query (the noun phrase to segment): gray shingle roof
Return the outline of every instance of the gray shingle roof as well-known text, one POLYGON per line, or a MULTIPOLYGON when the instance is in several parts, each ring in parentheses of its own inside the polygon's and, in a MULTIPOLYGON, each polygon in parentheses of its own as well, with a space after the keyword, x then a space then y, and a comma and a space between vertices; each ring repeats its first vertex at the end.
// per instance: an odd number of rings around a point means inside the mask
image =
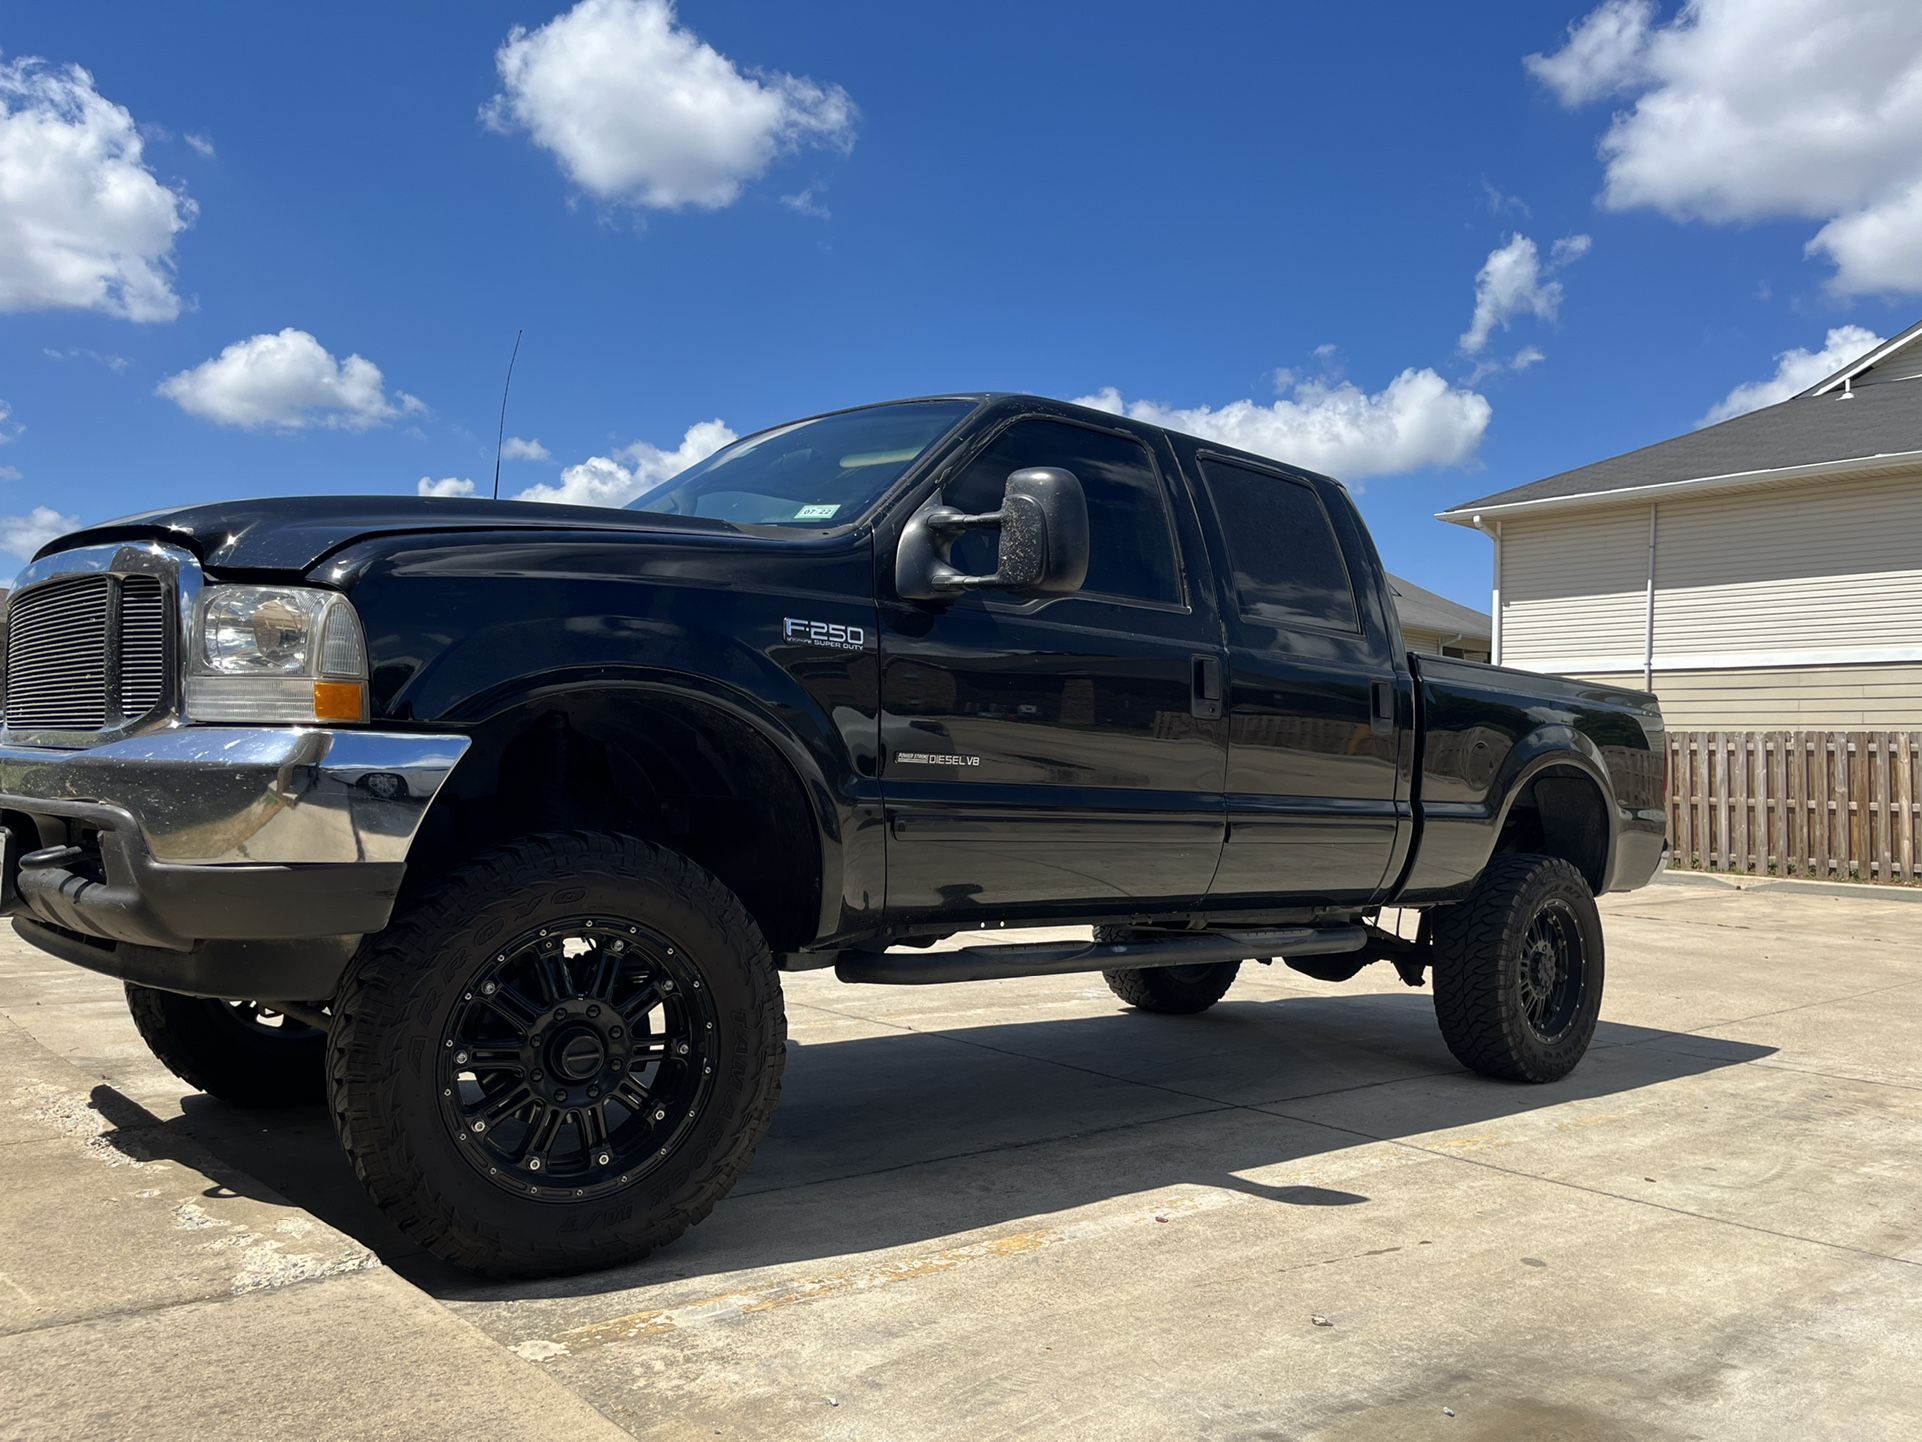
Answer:
POLYGON ((1440 513, 1449 520, 1482 508, 1564 499, 1659 485, 1922 451, 1922 325, 1921 321, 1876 346, 1795 397, 1692 433, 1461 504, 1440 513))
POLYGON ((1922 382, 1906 381, 1858 388, 1846 399, 1838 392, 1816 396, 1806 394, 1670 440, 1451 507, 1450 513, 1496 505, 1576 496, 1670 482, 1922 450, 1922 382))
POLYGON ((1394 597, 1397 614, 1404 626, 1451 635, 1487 640, 1493 635, 1489 615, 1468 606, 1455 602, 1390 573, 1387 578, 1394 597))

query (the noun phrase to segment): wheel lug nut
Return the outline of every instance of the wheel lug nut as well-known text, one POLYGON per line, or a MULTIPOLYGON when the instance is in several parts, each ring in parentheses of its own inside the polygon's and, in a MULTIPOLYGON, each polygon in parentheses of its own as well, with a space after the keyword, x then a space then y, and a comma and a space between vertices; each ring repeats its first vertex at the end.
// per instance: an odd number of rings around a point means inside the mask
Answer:
POLYGON ((610 1028, 610 1036, 615 1039, 620 1039, 624 1034, 623 1028, 619 1026, 614 1026, 610 1028))
POLYGON ((657 1109, 653 1115, 653 1119, 658 1122, 664 1120, 666 1116, 666 1109, 657 1109))
POLYGON ((625 1063, 622 1059, 616 1058, 611 1063, 612 1069, 616 1071, 624 1070, 625 1063))
POLYGON ((540 1082, 545 1078, 542 1070, 536 1069, 531 1072, 531 1079, 535 1082, 540 1082))
POLYGON ((469 1054, 465 1051, 460 1051, 455 1054, 454 1060, 457 1065, 465 1065, 469 1059, 469 1054))
POLYGON ((498 984, 490 980, 482 985, 481 990, 484 995, 493 995, 498 989, 498 984))
POLYGON ((592 1018, 600 1016, 600 1007, 597 1005, 590 1005, 587 1009, 586 1013, 588 1017, 592 1018))
POLYGON ((483 1133, 486 1129, 486 1123, 484 1119, 480 1119, 473 1122, 470 1129, 475 1133, 483 1133))
POLYGON ((602 1165, 608 1165, 611 1161, 611 1154, 607 1152, 600 1152, 597 1157, 597 1164, 602 1165))
POLYGON ((685 1042, 676 1043, 675 1049, 676 1053, 684 1056, 688 1054, 690 1050, 689 1044, 685 1042))
POLYGON ((554 1015, 556 1020, 562 1020, 567 1016, 566 1008, 564 1006, 556 1008, 554 1015))
POLYGON ((589 1087, 587 1092, 588 1098, 593 1099, 598 1098, 599 1090, 597 1087, 589 1087))
POLYGON ((541 1162, 539 1158, 530 1158, 528 1162, 529 1170, 538 1171, 541 1167, 541 1162))
POLYGON ((563 1089, 557 1089, 553 1094, 554 1100, 558 1102, 566 1102, 568 1098, 568 1093, 563 1089))

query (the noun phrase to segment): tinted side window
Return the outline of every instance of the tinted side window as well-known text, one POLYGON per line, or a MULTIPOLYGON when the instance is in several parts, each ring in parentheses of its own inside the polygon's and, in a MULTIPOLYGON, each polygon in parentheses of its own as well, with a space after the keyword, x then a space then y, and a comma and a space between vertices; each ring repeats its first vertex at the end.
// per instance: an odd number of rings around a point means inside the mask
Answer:
POLYGON ((1345 563, 1333 527, 1319 498, 1309 485, 1214 459, 1202 461, 1201 469, 1225 536, 1240 613, 1249 619, 1282 624, 1301 622, 1334 629, 1359 630, 1359 617, 1345 563))
MULTIPOLYGON (((975 513, 999 507, 1007 476, 1014 470, 1037 466, 1059 467, 1075 474, 1084 491, 1090 520, 1090 565, 1083 593, 1179 605, 1182 594, 1164 487, 1146 448, 1131 438, 1050 420, 1027 420, 1015 423, 945 489, 946 503, 975 513)), ((997 535, 992 531, 967 533, 952 548, 953 563, 970 575, 992 572, 996 563, 997 535)))

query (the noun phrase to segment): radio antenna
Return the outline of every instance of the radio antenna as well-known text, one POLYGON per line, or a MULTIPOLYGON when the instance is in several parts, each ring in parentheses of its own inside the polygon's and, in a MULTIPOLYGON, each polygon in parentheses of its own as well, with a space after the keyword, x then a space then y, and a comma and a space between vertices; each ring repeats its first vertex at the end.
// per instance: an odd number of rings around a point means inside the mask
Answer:
POLYGON ((499 494, 501 463, 501 455, 504 438, 505 417, 513 369, 523 333, 522 329, 518 329, 504 384, 497 439, 492 498, 498 500, 499 494))

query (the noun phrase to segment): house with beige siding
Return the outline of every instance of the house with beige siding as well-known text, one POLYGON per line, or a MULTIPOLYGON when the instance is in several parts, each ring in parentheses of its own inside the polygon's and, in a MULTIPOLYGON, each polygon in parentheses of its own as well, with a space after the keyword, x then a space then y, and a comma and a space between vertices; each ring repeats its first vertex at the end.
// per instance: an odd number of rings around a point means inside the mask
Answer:
POLYGON ((1406 649, 1422 654, 1450 656, 1477 661, 1490 661, 1492 652, 1492 629, 1489 615, 1449 599, 1391 573, 1387 577, 1406 649))
POLYGON ((1701 729, 1922 728, 1922 324, 1917 324, 1791 399, 1682 436, 1452 507, 1439 519, 1480 530, 1494 543, 1492 657, 1498 664, 1632 684, 1657 692, 1671 727, 1701 729))

